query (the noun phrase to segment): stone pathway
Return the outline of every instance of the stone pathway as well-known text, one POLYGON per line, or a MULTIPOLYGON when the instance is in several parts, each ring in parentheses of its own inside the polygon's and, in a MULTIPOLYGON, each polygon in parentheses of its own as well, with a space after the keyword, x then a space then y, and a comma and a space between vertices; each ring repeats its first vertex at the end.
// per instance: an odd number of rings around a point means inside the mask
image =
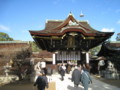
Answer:
MULTIPOLYGON (((61 81, 61 76, 58 74, 54 74, 53 76, 52 74, 52 78, 51 82, 55 82, 56 84, 56 90, 75 90, 73 82, 71 82, 71 75, 69 74, 70 75, 66 74, 64 80, 65 81, 61 81)), ((33 87, 33 83, 27 82, 29 83, 21 82, 23 83, 18 83, 10 84, 3 86, 0 87, 0 90, 37 90, 36 87, 33 87)), ((93 77, 92 78, 93 82, 94 83, 90 84, 89 90, 120 90, 120 88, 118 88, 114 86, 110 85, 98 80, 93 77)), ((83 86, 81 85, 79 85, 78 90, 84 90, 83 86)))
MULTIPOLYGON (((60 75, 53 75, 52 78, 53 76, 53 81, 57 82, 56 83, 56 90, 75 90, 73 82, 71 82, 71 75, 66 74, 64 81, 61 81, 61 79, 60 75)), ((110 85, 98 80, 93 77, 92 78, 93 82, 94 83, 90 84, 89 90, 120 90, 120 88, 118 88, 114 86, 110 85)), ((78 90, 84 90, 84 89, 82 85, 79 85, 78 90)))

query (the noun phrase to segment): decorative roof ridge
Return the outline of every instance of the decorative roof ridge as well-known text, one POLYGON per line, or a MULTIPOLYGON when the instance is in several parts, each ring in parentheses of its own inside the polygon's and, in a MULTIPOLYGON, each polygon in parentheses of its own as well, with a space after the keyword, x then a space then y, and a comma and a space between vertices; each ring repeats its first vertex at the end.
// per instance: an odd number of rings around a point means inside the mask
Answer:
POLYGON ((74 16, 71 11, 68 15, 68 18, 70 16, 74 17, 74 16))
POLYGON ((66 27, 62 28, 63 29, 59 32, 62 32, 67 29, 71 28, 72 30, 72 28, 81 29, 85 32, 87 33, 87 32, 84 28, 80 27, 66 27))
MULTIPOLYGON (((66 20, 54 20, 50 19, 52 20, 46 20, 46 22, 62 22, 66 20)), ((90 23, 86 20, 77 20, 77 22, 85 22, 89 24, 90 23)))
POLYGON ((54 28, 54 30, 58 30, 65 26, 68 22, 69 24, 69 20, 70 22, 71 20, 75 22, 81 27, 87 30, 88 31, 90 30, 86 28, 76 20, 72 14, 68 14, 70 15, 59 25, 57 26, 59 27, 54 28))

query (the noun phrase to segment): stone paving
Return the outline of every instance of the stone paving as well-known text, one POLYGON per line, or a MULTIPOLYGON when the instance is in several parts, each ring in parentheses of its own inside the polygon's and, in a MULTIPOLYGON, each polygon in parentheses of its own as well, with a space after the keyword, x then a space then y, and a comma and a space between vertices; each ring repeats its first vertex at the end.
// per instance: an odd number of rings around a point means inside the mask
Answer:
MULTIPOLYGON (((53 76, 52 74, 52 78, 51 82, 55 82, 56 84, 56 90, 76 90, 74 87, 73 81, 72 83, 71 81, 71 74, 66 74, 64 80, 65 81, 61 81, 61 76, 58 74, 54 74, 53 76)), ((91 76, 93 81, 92 85, 91 83, 89 89, 90 90, 120 90, 120 88, 118 88, 114 86, 107 84, 99 80, 94 78, 94 77, 91 76)), ((27 90, 25 89, 30 90, 37 90, 34 86, 33 88, 33 83, 32 83, 28 82, 30 83, 25 84, 27 83, 23 84, 25 83, 18 84, 14 84, 16 83, 4 86, 2 86, 1 85, 0 90, 27 90)), ((84 90, 83 86, 81 85, 80 84, 77 90, 84 90)))
MULTIPOLYGON (((66 74, 64 81, 61 81, 60 76, 61 75, 53 75, 52 78, 53 76, 53 81, 57 82, 56 83, 56 90, 75 90, 73 82, 71 82, 71 75, 66 74)), ((118 88, 114 86, 110 85, 98 80, 93 77, 92 78, 93 82, 94 83, 90 84, 89 90, 120 90, 120 88, 118 88)), ((84 90, 83 86, 81 85, 79 85, 78 90, 84 90)))

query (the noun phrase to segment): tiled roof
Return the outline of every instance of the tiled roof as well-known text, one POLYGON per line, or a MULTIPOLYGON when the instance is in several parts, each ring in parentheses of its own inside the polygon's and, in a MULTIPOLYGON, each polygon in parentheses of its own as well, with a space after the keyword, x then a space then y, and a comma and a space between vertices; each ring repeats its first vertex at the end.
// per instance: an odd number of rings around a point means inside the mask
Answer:
POLYGON ((94 29, 89 25, 87 21, 78 21, 71 15, 69 16, 68 17, 66 20, 48 20, 46 23, 45 29, 44 30, 34 31, 29 31, 32 33, 61 33, 61 29, 72 28, 77 29, 81 29, 79 28, 85 29, 86 33, 94 33, 99 32, 100 34, 100 32, 94 29), (75 25, 69 26, 68 24, 70 20, 72 20, 78 24, 79 25, 75 25), (65 27, 67 28, 64 28, 65 27))
POLYGON ((109 45, 112 47, 120 48, 120 42, 111 42, 109 45))
POLYGON ((46 50, 52 52, 56 51, 57 50, 74 50, 72 49, 81 50, 79 49, 87 51, 92 48, 100 44, 104 41, 106 40, 114 34, 114 32, 101 32, 96 30, 91 27, 87 21, 77 21, 71 14, 64 20, 50 20, 46 22, 46 24, 45 29, 37 31, 30 31, 30 33, 33 38, 37 44, 42 50, 46 50), (85 47, 84 45, 85 43, 85 47), (76 44, 78 45, 75 45, 76 44))
POLYGON ((120 56, 120 43, 106 42, 107 43, 103 43, 101 49, 98 54, 98 56, 104 56, 109 57, 107 56, 111 57, 116 56, 114 55, 119 56, 120 56))

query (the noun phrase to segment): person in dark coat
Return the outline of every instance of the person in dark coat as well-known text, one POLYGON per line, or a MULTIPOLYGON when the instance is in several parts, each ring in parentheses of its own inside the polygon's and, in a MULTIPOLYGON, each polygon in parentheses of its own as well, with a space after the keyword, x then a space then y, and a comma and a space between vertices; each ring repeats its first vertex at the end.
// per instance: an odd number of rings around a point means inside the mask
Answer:
POLYGON ((58 64, 58 72, 60 75, 61 68, 62 70, 62 65, 60 64, 58 64))
POLYGON ((92 83, 92 80, 88 71, 86 70, 87 71, 82 70, 81 73, 81 82, 84 88, 84 90, 88 90, 89 84, 92 83))
POLYGON ((66 68, 66 72, 69 74, 71 70, 71 66, 67 63, 66 68))
POLYGON ((45 90, 45 86, 46 87, 48 88, 48 80, 45 74, 43 73, 39 75, 35 83, 34 84, 35 87, 37 85, 38 90, 45 90))
POLYGON ((77 87, 78 87, 78 86, 80 83, 81 76, 80 67, 78 66, 79 67, 75 66, 75 68, 73 72, 72 73, 72 79, 71 79, 73 83, 74 81, 74 86, 77 87))
POLYGON ((61 79, 63 82, 64 79, 66 68, 64 64, 59 68, 61 68, 60 71, 61 79))
POLYGON ((51 67, 48 67, 47 70, 48 81, 50 82, 52 79, 52 75, 53 71, 51 67))

